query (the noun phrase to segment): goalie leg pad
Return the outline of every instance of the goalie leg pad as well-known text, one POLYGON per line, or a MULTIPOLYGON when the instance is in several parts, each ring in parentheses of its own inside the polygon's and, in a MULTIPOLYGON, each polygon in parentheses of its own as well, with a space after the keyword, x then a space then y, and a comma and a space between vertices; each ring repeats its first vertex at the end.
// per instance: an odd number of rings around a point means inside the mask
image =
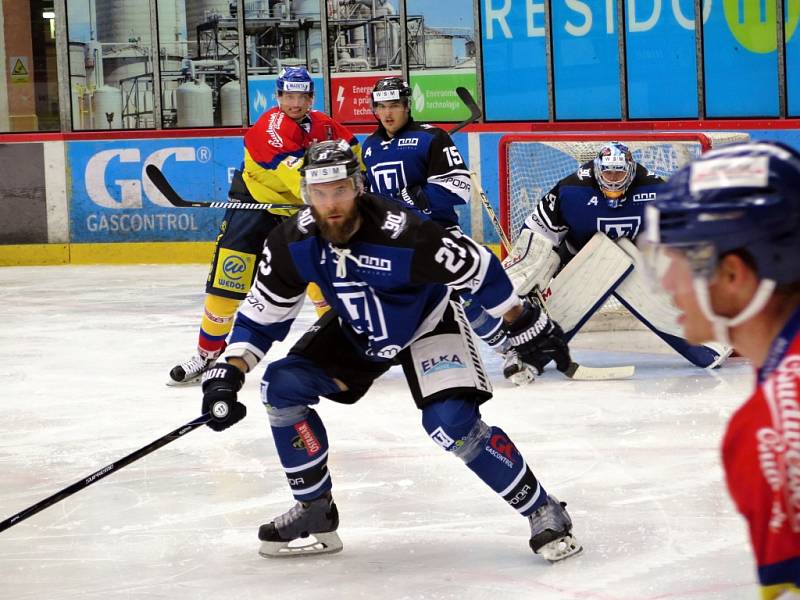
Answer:
POLYGON ((569 340, 592 315, 598 310, 613 291, 629 274, 633 269, 633 260, 604 234, 598 232, 550 283, 549 289, 545 293, 547 310, 551 318, 559 324, 569 340))
POLYGON ((514 287, 515 293, 521 296, 527 295, 535 287, 545 289, 556 271, 560 265, 560 258, 554 250, 552 242, 543 235, 528 229, 523 229, 516 240, 513 248, 503 263, 506 272, 514 287))
POLYGON ((626 238, 621 238, 616 244, 633 260, 634 270, 613 292, 622 305, 647 327, 694 365, 705 368, 712 368, 720 365, 731 352, 730 348, 719 344, 694 346, 682 339, 682 329, 678 322, 679 311, 672 303, 668 294, 653 284, 643 275, 645 268, 641 254, 634 244, 626 238))

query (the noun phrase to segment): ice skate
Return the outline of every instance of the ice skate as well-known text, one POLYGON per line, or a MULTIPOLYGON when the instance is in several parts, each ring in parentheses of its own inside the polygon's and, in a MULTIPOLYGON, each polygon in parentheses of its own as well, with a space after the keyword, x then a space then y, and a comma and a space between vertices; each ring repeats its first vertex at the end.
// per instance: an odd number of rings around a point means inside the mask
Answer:
POLYGON ((571 534, 572 524, 570 517, 565 509, 566 503, 561 503, 554 496, 549 496, 547 503, 528 517, 531 529, 530 547, 535 553, 540 555, 551 563, 556 562, 577 554, 582 551, 582 547, 571 534))
POLYGON ((262 543, 259 552, 262 557, 277 558, 333 553, 342 551, 342 543, 336 531, 339 523, 338 510, 331 497, 327 496, 307 502, 299 502, 287 512, 277 517, 271 522, 260 527, 258 536, 262 543))
POLYGON ((199 383, 202 377, 203 373, 213 366, 217 360, 196 354, 188 360, 172 368, 169 374, 169 378, 167 382, 167 386, 176 386, 189 385, 199 383))
POLYGON ((517 386, 522 386, 533 382, 535 378, 535 371, 533 367, 523 362, 519 356, 516 350, 513 348, 504 353, 503 376, 517 386))

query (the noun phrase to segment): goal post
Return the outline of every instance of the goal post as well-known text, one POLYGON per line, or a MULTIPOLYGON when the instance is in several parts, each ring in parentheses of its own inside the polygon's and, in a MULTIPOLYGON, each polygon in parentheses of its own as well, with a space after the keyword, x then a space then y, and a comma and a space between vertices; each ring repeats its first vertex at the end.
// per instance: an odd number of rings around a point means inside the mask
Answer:
MULTIPOLYGON (((749 140, 749 134, 734 132, 677 132, 673 133, 651 132, 606 132, 602 133, 537 133, 504 135, 499 141, 499 221, 506 235, 513 244, 520 231, 527 216, 532 213, 537 202, 562 179, 578 170, 581 165, 595 157, 601 145, 611 141, 617 141, 629 146, 634 159, 652 172, 666 179, 683 165, 711 148, 730 143, 749 140)), ((613 298, 593 321, 604 321, 599 328, 596 323, 588 329, 625 329, 638 328, 636 322, 613 298)))

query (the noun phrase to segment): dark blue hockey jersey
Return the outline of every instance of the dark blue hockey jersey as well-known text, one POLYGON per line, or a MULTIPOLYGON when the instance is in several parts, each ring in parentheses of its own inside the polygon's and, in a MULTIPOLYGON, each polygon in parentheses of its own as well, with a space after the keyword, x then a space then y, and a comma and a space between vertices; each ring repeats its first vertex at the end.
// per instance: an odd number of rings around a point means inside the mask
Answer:
POLYGON ((593 161, 582 165, 576 172, 557 183, 538 203, 533 213, 526 218, 524 226, 545 236, 558 248, 564 240, 571 254, 577 253, 597 231, 604 233, 613 240, 622 237, 633 239, 641 232, 644 224, 643 216, 646 204, 655 199, 664 180, 648 171, 644 166, 637 164, 634 178, 625 195, 625 200, 616 208, 610 207, 596 182, 593 172, 593 161))
POLYGON ((465 163, 449 135, 442 129, 426 124, 420 124, 410 118, 408 123, 390 139, 382 125, 366 139, 362 147, 362 156, 366 169, 366 181, 371 192, 399 200, 419 210, 434 220, 446 226, 458 225, 458 216, 453 207, 469 202, 471 187, 469 172, 465 163))
POLYGON ((260 361, 274 342, 286 336, 303 303, 307 282, 317 283, 356 344, 373 360, 390 359, 416 339, 434 328, 446 309, 451 287, 472 292, 491 315, 499 317, 519 302, 499 261, 492 253, 459 232, 452 232, 401 207, 391 200, 366 193, 357 200, 362 220, 361 226, 348 243, 339 247, 319 236, 310 208, 306 208, 273 230, 267 238, 255 281, 237 316, 226 355, 241 355, 248 350, 260 361))

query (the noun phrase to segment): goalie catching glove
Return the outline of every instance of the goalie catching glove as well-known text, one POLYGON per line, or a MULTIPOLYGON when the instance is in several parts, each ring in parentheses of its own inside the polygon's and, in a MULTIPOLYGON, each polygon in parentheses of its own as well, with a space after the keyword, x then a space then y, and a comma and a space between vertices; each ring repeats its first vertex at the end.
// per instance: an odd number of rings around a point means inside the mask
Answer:
POLYGON ((565 372, 571 365, 571 359, 563 330, 539 307, 526 301, 523 304, 523 311, 513 322, 506 324, 506 329, 510 342, 519 355, 523 362, 534 367, 540 375, 548 363, 554 360, 559 371, 565 372))
POLYGON ((203 413, 210 413, 212 418, 206 425, 216 431, 221 431, 238 422, 246 416, 246 406, 237 401, 237 393, 244 384, 244 375, 241 370, 234 366, 226 363, 218 363, 204 374, 202 382, 203 397, 202 408, 203 413))

